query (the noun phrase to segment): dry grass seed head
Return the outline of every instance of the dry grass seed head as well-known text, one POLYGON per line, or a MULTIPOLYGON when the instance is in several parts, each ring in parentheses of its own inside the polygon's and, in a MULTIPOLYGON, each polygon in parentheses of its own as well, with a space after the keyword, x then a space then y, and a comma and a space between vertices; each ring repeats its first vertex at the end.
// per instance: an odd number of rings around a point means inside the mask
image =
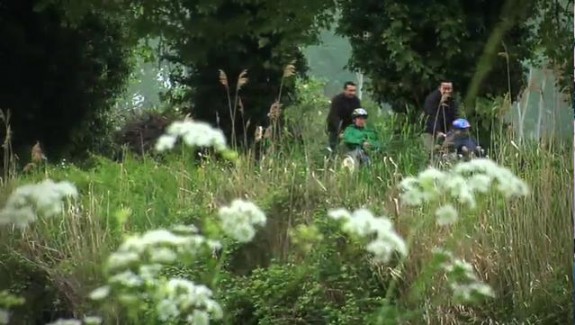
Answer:
POLYGON ((270 106, 270 111, 269 109, 268 117, 272 120, 278 120, 281 114, 281 103, 277 101, 270 106))
POLYGON ((247 73, 247 69, 245 69, 239 74, 238 79, 237 86, 237 90, 240 90, 242 86, 243 86, 248 82, 247 73))
POLYGON ((283 74, 283 78, 291 77, 291 76, 295 75, 296 70, 295 69, 295 60, 294 60, 288 64, 284 67, 283 74))
POLYGON ((41 162, 46 159, 46 157, 43 152, 40 145, 39 141, 37 141, 35 145, 32 147, 31 152, 31 161, 36 164, 40 163, 41 162))
POLYGON ((223 70, 219 69, 219 80, 222 85, 227 89, 228 87, 228 79, 226 74, 223 70))

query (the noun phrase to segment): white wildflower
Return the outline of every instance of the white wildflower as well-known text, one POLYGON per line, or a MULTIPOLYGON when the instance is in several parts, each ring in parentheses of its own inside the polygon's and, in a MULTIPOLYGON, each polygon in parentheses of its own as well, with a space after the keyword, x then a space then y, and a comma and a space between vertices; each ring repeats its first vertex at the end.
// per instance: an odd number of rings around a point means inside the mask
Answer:
POLYGON ((213 127, 207 123, 187 119, 187 120, 174 122, 166 129, 166 134, 159 138, 156 144, 156 150, 161 151, 173 148, 174 144, 180 136, 188 146, 201 147, 213 147, 217 150, 223 150, 227 149, 225 137, 222 131, 213 127))
POLYGON ((177 137, 170 135, 162 135, 157 141, 155 145, 155 149, 158 151, 163 151, 168 150, 173 148, 177 140, 177 137))
POLYGON ((132 271, 126 270, 126 271, 112 275, 108 280, 109 284, 114 284, 129 288, 136 288, 141 286, 144 284, 144 280, 139 276, 132 271))
POLYGON ((483 174, 474 174, 468 179, 468 183, 470 187, 474 189, 476 191, 482 193, 487 193, 489 190, 492 184, 493 178, 483 174))
POLYGON ((472 209, 477 206, 476 197, 476 193, 488 193, 493 187, 507 198, 514 196, 526 196, 529 192, 528 186, 520 179, 513 174, 509 169, 499 166, 491 160, 482 158, 456 164, 450 171, 441 171, 434 168, 430 168, 422 172, 416 177, 410 177, 403 179, 399 186, 402 191, 401 199, 404 204, 412 206, 418 206, 428 202, 436 200, 440 195, 448 195, 460 203, 465 204, 472 209))
POLYGON ((163 321, 174 320, 184 316, 189 324, 209 324, 209 319, 220 320, 223 316, 223 311, 221 307, 212 297, 213 293, 210 289, 203 285, 198 285, 191 281, 184 279, 173 278, 168 280, 158 291, 156 297, 159 302, 156 306, 158 317, 163 321))
POLYGON ((39 215, 47 217, 51 217, 63 212, 63 201, 68 198, 76 198, 78 195, 77 189, 69 182, 65 181, 57 183, 49 179, 36 184, 29 184, 18 187, 8 198, 4 207, 0 212, 0 225, 9 224, 13 224, 20 228, 24 228, 30 223, 35 221, 39 215))
POLYGON ((56 321, 51 323, 45 324, 48 325, 82 325, 82 323, 80 320, 74 319, 59 319, 56 321))
POLYGON ((208 325, 209 323, 209 315, 206 311, 198 310, 194 310, 194 312, 186 318, 188 324, 199 325, 208 325))
POLYGON ((9 310, 1 309, 0 310, 0 324, 8 324, 9 322, 10 315, 8 311, 9 310))
MULTIPOLYGON (((207 253, 211 249, 222 246, 219 242, 208 239, 197 233, 197 227, 180 225, 175 227, 173 231, 162 229, 151 230, 143 234, 137 234, 127 237, 119 247, 117 251, 111 254, 106 262, 107 280, 106 286, 94 290, 90 296, 94 300, 102 300, 113 294, 120 304, 133 304, 143 300, 149 301, 151 299, 150 292, 155 292, 166 286, 166 281, 161 274, 165 266, 173 264, 200 253, 207 253)), ((175 302, 163 303, 165 296, 155 302, 157 306, 162 305, 168 318, 169 309, 166 308, 175 302)), ((189 313, 180 316, 185 318, 189 313)), ((170 315, 174 318, 179 315, 170 315)), ((183 309, 180 305, 178 310, 183 309)))
POLYGON ((223 231, 229 236, 240 242, 248 242, 252 240, 255 235, 255 231, 254 226, 258 225, 261 226, 265 225, 266 221, 266 217, 263 211, 253 203, 239 199, 235 199, 230 206, 226 206, 219 209, 219 217, 223 231))
POLYGON ((458 218, 458 214, 457 211, 451 204, 447 204, 437 209, 435 214, 437 218, 436 221, 437 225, 442 226, 450 225, 456 222, 458 218))
POLYGON ((343 209, 328 210, 328 215, 333 219, 343 221, 342 228, 344 232, 362 237, 366 237, 375 234, 376 238, 366 245, 366 250, 373 254, 376 259, 387 263, 391 258, 393 253, 396 252, 405 257, 408 252, 406 244, 402 237, 397 234, 393 228, 391 220, 385 217, 375 217, 368 209, 359 209, 352 213, 343 209))
POLYGON ((94 316, 85 316, 83 320, 86 325, 98 325, 102 323, 102 319, 100 317, 94 316))
POLYGON ((110 292, 110 287, 108 286, 103 286, 93 290, 90 294, 90 299, 95 300, 101 300, 107 298, 110 292))
MULTIPOLYGON (((359 209, 354 211, 350 218, 347 218, 346 222, 342 226, 343 231, 351 234, 355 234, 361 237, 364 237, 374 233, 374 223, 375 217, 369 210, 365 209, 359 209)), ((382 229, 388 230, 391 226, 391 222, 389 222, 389 227, 386 225, 382 225, 382 229)))
POLYGON ((192 225, 177 225, 172 227, 173 232, 189 234, 194 234, 198 232, 198 228, 196 226, 192 225))
POLYGON ((479 282, 473 282, 468 284, 450 283, 450 287, 453 292, 453 298, 457 301, 467 302, 471 302, 477 299, 488 297, 495 297, 493 289, 489 286, 483 283, 479 282))
POLYGON ((401 198, 403 203, 410 206, 418 206, 424 203, 424 198, 423 192, 418 184, 418 180, 414 177, 407 177, 400 182, 399 186, 402 191, 401 198))
POLYGON ((495 295, 491 287, 478 279, 471 264, 461 259, 454 258, 450 252, 440 249, 434 249, 435 258, 439 258, 440 264, 446 273, 447 279, 450 287, 453 293, 453 297, 456 301, 469 303, 487 297, 494 297, 495 295))
POLYGON ((126 268, 140 261, 140 256, 138 253, 129 251, 123 251, 114 253, 109 256, 107 262, 109 268, 126 268))
POLYGON ((19 228, 24 228, 37 219, 37 216, 34 210, 28 206, 24 206, 26 207, 18 208, 6 207, 0 210, 0 225, 14 225, 19 228))
POLYGON ((172 250, 168 248, 164 247, 158 247, 160 248, 151 249, 150 252, 150 259, 152 262, 163 263, 169 264, 174 262, 178 259, 178 255, 172 250))
POLYGON ((138 267, 138 273, 140 277, 149 283, 155 282, 156 279, 160 274, 164 267, 162 264, 143 264, 138 267))
POLYGON ((328 211, 328 216, 335 220, 339 220, 342 219, 346 220, 346 219, 351 217, 351 215, 349 211, 345 209, 343 209, 339 208, 341 209, 335 209, 328 211))

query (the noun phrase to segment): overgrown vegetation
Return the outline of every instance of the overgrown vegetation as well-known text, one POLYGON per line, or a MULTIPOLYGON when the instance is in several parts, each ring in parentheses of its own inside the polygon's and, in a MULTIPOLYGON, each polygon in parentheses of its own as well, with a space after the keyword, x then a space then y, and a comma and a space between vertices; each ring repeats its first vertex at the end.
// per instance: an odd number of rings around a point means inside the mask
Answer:
MULTIPOLYGON (((13 308, 15 321, 25 322, 27 315, 43 315, 42 308, 61 313, 44 314, 44 321, 61 317, 102 316, 107 324, 115 319, 125 323, 128 315, 116 307, 101 309, 87 299, 90 292, 105 281, 102 266, 108 255, 115 251, 125 234, 189 223, 198 226, 203 237, 217 234, 214 217, 220 207, 237 198, 251 199, 264 211, 268 221, 251 242, 243 244, 224 239, 225 249, 214 254, 209 250, 196 256, 185 265, 175 264, 165 269, 164 277, 178 277, 210 285, 216 299, 222 306, 226 324, 273 324, 311 323, 324 324, 374 323, 391 282, 398 281, 392 293, 394 310, 409 324, 444 322, 448 324, 492 322, 503 323, 565 323, 571 320, 571 250, 558 248, 571 241, 569 214, 573 204, 570 189, 556 194, 555 189, 570 184, 573 172, 569 157, 571 146, 546 140, 543 146, 532 143, 517 147, 510 143, 506 134, 497 134, 499 146, 493 158, 525 180, 530 189, 529 197, 505 201, 495 192, 479 199, 475 210, 458 204, 459 222, 447 228, 435 224, 434 205, 411 208, 404 205, 397 187, 401 180, 422 170, 425 160, 415 134, 394 135, 390 127, 394 122, 392 115, 372 119, 387 147, 372 170, 350 175, 331 162, 324 161, 319 149, 324 145, 321 137, 306 134, 304 144, 270 148, 264 159, 257 162, 246 156, 231 164, 208 159, 199 165, 190 160, 190 151, 184 147, 168 154, 162 162, 129 158, 119 165, 101 157, 96 167, 84 171, 72 165, 52 166, 11 182, 9 187, 44 179, 69 180, 79 188, 80 200, 66 211, 61 219, 40 219, 25 230, 2 228, 2 275, 3 286, 33 302, 49 296, 51 305, 31 304, 13 308), (400 235, 408 237, 411 229, 421 229, 409 248, 409 256, 401 273, 397 273, 397 260, 376 264, 365 251, 363 241, 345 236, 326 213, 337 206, 351 209, 368 208, 376 214, 390 217, 400 235), (431 247, 448 247, 456 255, 473 264, 480 278, 494 289, 495 298, 464 308, 454 302, 440 279, 421 272, 433 256, 431 247), (223 267, 216 275, 213 271, 217 264, 223 267)), ((324 118, 317 112, 302 120, 304 130, 317 130, 314 126, 324 118)), ((310 93, 299 108, 306 111, 318 100, 310 93)), ((154 306, 146 303, 147 309, 138 311, 139 318, 155 315, 154 306)), ((300 116, 297 108, 291 113, 300 116)), ((304 83, 302 89, 311 89, 304 83)))
POLYGON ((116 98, 124 89, 124 84, 129 72, 130 45, 121 21, 113 17, 90 12, 82 15, 75 26, 70 26, 57 6, 49 5, 41 11, 37 10, 38 1, 31 0, 19 1, 2 1, 0 8, 0 31, 3 36, 0 49, 0 66, 6 77, 1 80, 0 108, 5 112, 10 111, 11 141, 13 149, 23 157, 38 140, 43 147, 52 153, 52 158, 65 157, 81 157, 87 147, 102 153, 108 144, 109 124, 107 116, 116 98))
POLYGON ((470 1, 432 2, 424 11, 420 3, 389 1, 189 1, 178 0, 98 1, 27 0, 0 3, 0 26, 7 36, 0 51, 0 60, 16 79, 6 79, 0 100, 5 128, 0 220, 0 324, 8 315, 14 324, 44 324, 61 319, 83 319, 83 324, 154 324, 205 323, 240 324, 562 324, 572 322, 572 238, 573 182, 572 146, 543 132, 539 139, 516 142, 513 127, 502 124, 523 81, 519 59, 530 58, 528 49, 537 49, 561 78, 566 62, 564 43, 568 2, 531 1, 504 19, 517 2, 470 1), (339 19, 339 32, 352 39, 352 67, 362 70, 372 81, 372 98, 393 103, 394 111, 416 106, 441 78, 453 79, 465 98, 470 119, 495 162, 480 160, 446 170, 425 169, 428 158, 421 146, 418 125, 404 115, 380 113, 379 103, 363 102, 384 146, 370 169, 348 174, 338 159, 325 157, 325 116, 330 101, 322 95, 324 84, 308 77, 301 47, 315 42, 319 28, 339 19), (171 84, 161 106, 150 112, 127 113, 122 108, 109 112, 125 84, 136 55, 152 58, 151 51, 140 45, 151 37, 160 41, 157 55, 170 66, 171 84), (535 29, 521 18, 539 11, 540 29, 535 29), (19 154, 21 166, 15 164, 12 147, 22 152, 33 145, 31 159, 19 154), (81 158, 91 148, 90 164, 81 158), (474 101, 477 95, 501 95, 474 101), (504 56, 493 61, 503 47, 504 56), (257 126, 263 135, 253 137, 257 126))
POLYGON ((338 28, 339 34, 350 37, 352 49, 351 68, 361 71, 370 79, 369 89, 377 100, 391 103, 395 111, 402 112, 412 112, 412 117, 417 115, 427 93, 436 88, 439 80, 451 80, 461 92, 469 113, 473 112, 475 100, 479 97, 503 95, 509 93, 511 98, 515 98, 525 86, 524 79, 524 61, 553 68, 559 75, 565 76, 562 85, 565 89, 572 89, 566 76, 571 75, 572 56, 565 56, 571 49, 571 44, 563 43, 571 35, 573 1, 567 1, 474 1, 431 1, 424 5, 416 1, 380 1, 374 0, 354 1, 342 0, 342 18, 338 28))

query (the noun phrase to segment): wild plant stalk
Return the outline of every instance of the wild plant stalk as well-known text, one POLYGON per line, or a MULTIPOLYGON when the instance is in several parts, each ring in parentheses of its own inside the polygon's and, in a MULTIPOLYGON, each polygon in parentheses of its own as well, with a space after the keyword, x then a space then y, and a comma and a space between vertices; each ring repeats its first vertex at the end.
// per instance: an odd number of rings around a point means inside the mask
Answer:
POLYGON ((283 70, 279 88, 278 95, 275 102, 270 106, 270 110, 268 116, 271 122, 271 130, 272 144, 276 142, 277 138, 276 137, 279 133, 279 121, 282 113, 281 108, 282 108, 281 101, 282 93, 284 85, 285 80, 290 77, 294 76, 296 72, 295 67, 295 59, 285 66, 283 70))
MULTIPOLYGON (((242 87, 248 82, 247 73, 246 69, 242 70, 238 77, 235 90, 235 96, 232 105, 232 102, 227 74, 223 70, 219 69, 219 80, 226 90, 231 126, 231 144, 233 149, 237 148, 236 121, 237 110, 238 106, 242 115, 242 125, 243 123, 243 112, 244 108, 240 98, 239 93, 242 87)), ((247 134, 243 136, 247 138, 247 134)))
POLYGON ((234 141, 235 137, 235 122, 233 118, 233 114, 232 103, 229 85, 227 74, 221 68, 219 71, 219 80, 220 82, 224 87, 226 91, 228 105, 230 118, 231 119, 232 129, 232 147, 234 147, 235 143, 234 141))
MULTIPOLYGON (((242 116, 243 117, 243 104, 240 107, 239 104, 241 101, 239 96, 239 92, 244 85, 248 82, 247 74, 247 70, 245 68, 239 75, 237 81, 235 95, 233 111, 232 124, 232 131, 233 129, 232 138, 232 147, 236 149, 236 136, 235 123, 238 106, 240 108, 242 116)), ((246 125, 243 125, 245 130, 246 125)), ((243 119, 242 117, 242 123, 243 119)))
POLYGON ((5 130, 5 138, 2 145, 4 157, 3 161, 4 177, 3 181, 6 185, 14 171, 15 165, 13 159, 12 147, 11 143, 12 137, 12 132, 10 122, 11 114, 9 109, 5 114, 3 110, 0 110, 0 119, 3 121, 5 130))

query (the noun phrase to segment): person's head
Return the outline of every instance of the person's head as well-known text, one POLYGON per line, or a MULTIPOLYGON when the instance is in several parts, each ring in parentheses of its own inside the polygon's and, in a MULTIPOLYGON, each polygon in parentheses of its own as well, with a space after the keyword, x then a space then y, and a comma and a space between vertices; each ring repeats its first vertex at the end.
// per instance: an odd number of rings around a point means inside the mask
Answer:
POLYGON ((367 121, 368 115, 367 111, 365 109, 361 108, 356 108, 352 113, 352 118, 355 126, 360 127, 365 127, 367 121))
POLYGON ((449 95, 447 96, 451 97, 453 93, 453 86, 452 82, 448 81, 444 81, 442 82, 441 83, 439 89, 441 93, 442 97, 444 95, 449 95))
POLYGON ((343 92, 346 97, 351 98, 356 96, 357 88, 356 84, 350 81, 349 81, 345 83, 343 88, 343 92))
POLYGON ((456 119, 452 124, 453 128, 454 129, 456 133, 466 133, 470 131, 471 126, 468 120, 467 120, 463 118, 458 118, 460 119, 456 119))

